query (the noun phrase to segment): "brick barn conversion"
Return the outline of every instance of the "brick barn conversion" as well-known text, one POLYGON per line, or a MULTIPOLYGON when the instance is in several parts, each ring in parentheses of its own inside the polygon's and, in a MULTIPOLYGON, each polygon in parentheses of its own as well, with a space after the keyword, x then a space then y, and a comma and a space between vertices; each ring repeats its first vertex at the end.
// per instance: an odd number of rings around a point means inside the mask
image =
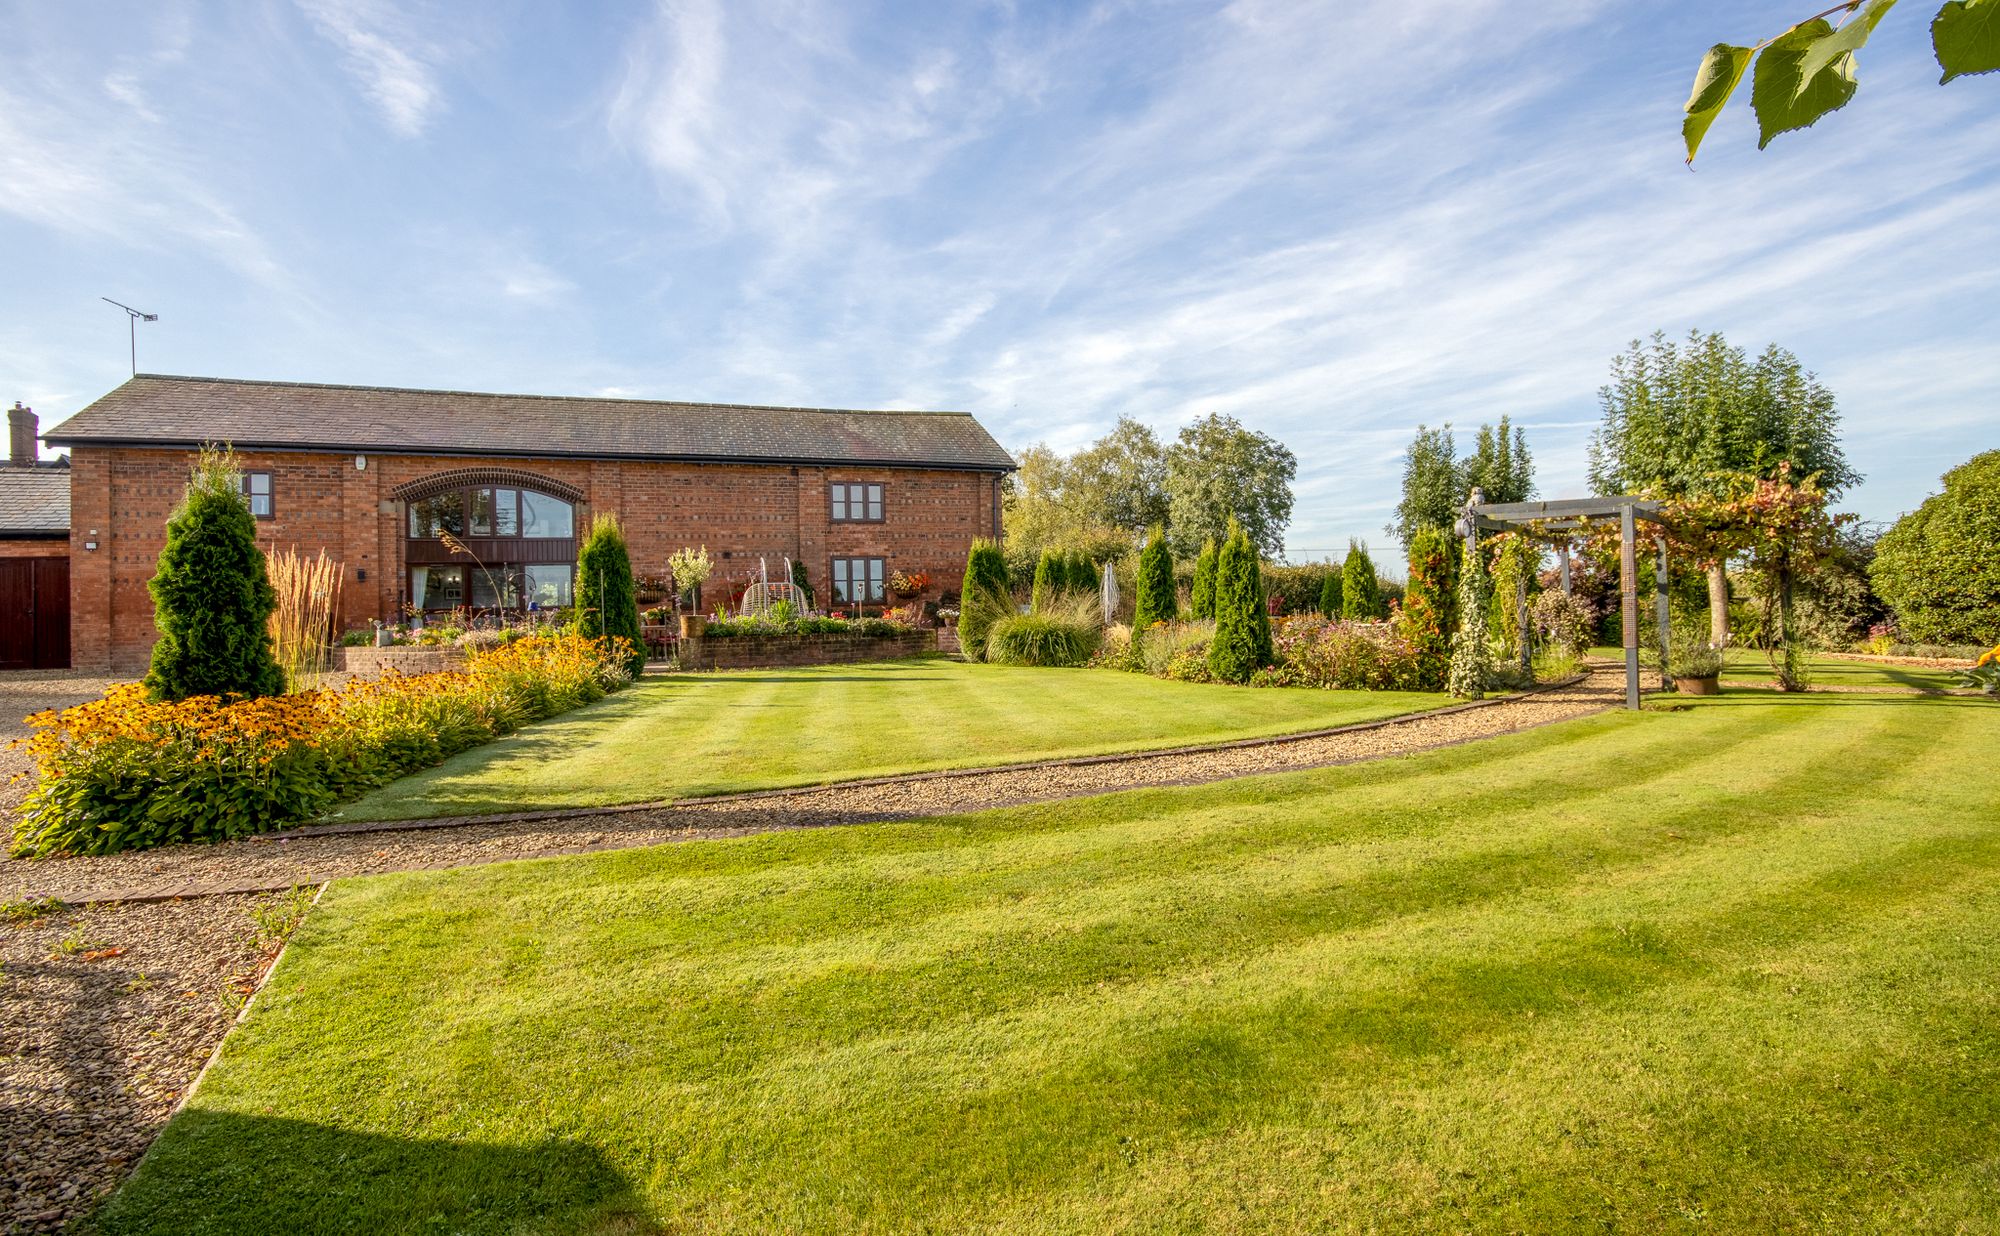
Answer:
MULTIPOLYGON (((0 508, 12 520, 65 524, 32 543, 68 563, 67 658, 80 668, 126 673, 142 669, 156 636, 147 585, 194 455, 205 442, 234 447, 263 546, 325 552, 343 564, 342 626, 465 607, 485 610, 568 604, 578 541, 594 513, 613 512, 624 526, 638 574, 664 576, 669 553, 705 544, 716 564, 707 595, 755 579, 761 557, 775 581, 787 557, 804 564, 821 603, 858 610, 881 607, 890 573, 928 573, 930 599, 956 586, 972 538, 999 534, 1002 482, 1015 463, 976 419, 965 413, 812 409, 500 394, 138 375, 42 436, 70 453, 68 467, 10 466, 0 508), (52 476, 64 479, 65 521, 33 505, 52 476), (479 562, 446 548, 443 533, 457 537, 479 562)), ((38 557, 9 531, 0 531, 8 563, 38 557)), ((34 417, 22 408, 15 430, 33 459, 34 417)), ((19 642, 23 621, 10 602, 5 639, 19 642)))

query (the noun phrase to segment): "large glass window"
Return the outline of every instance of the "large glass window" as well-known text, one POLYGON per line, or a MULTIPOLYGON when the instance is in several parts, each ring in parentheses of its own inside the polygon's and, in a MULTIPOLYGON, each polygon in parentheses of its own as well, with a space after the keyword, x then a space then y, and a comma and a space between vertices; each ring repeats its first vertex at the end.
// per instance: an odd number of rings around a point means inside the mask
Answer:
POLYGON ((537 608, 562 608, 572 604, 572 566, 568 564, 545 565, 529 565, 525 569, 525 600, 537 608))
POLYGON ((856 604, 880 602, 884 596, 885 560, 881 558, 836 558, 832 560, 833 598, 837 603, 856 604))
POLYGON ((466 531, 464 516, 465 494, 461 491, 453 491, 411 503, 409 509, 409 536, 414 539, 435 539, 445 534, 464 536, 466 531))
POLYGON ((520 505, 520 535, 532 538, 559 538, 574 536, 573 509, 570 504, 549 496, 522 489, 519 493, 520 505))
POLYGON ((519 535, 519 523, 516 490, 509 488, 480 488, 472 491, 471 512, 469 521, 470 535, 477 537, 510 537, 519 535))
POLYGON ((476 567, 469 569, 471 607, 484 609, 497 608, 516 609, 521 607, 520 594, 521 568, 505 565, 497 567, 480 568, 476 567))
POLYGON ((456 609, 465 606, 465 568, 457 565, 411 567, 411 596, 413 608, 420 610, 456 609))
POLYGON ((884 521, 883 498, 883 485, 876 483, 837 483, 830 486, 831 506, 831 520, 838 522, 880 522, 884 521))

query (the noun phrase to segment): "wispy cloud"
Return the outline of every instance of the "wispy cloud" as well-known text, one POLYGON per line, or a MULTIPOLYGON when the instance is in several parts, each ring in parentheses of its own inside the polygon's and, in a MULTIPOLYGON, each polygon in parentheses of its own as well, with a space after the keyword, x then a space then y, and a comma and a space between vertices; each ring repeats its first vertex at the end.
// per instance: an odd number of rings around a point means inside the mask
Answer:
POLYGON ((299 6, 320 34, 341 48, 346 66, 393 131, 406 138, 420 138, 445 101, 437 76, 437 63, 444 57, 435 43, 421 36, 402 9, 376 0, 298 0, 299 6))

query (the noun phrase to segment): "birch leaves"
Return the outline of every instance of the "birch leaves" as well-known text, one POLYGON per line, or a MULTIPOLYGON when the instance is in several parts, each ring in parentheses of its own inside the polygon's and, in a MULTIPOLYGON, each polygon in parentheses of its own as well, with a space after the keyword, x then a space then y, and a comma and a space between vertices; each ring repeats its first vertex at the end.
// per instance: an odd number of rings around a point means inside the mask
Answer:
MULTIPOLYGON (((1811 126, 1823 116, 1844 106, 1856 94, 1856 56, 1897 0, 1853 0, 1811 18, 1752 48, 1718 43, 1703 56, 1685 112, 1683 134, 1690 165, 1707 132, 1748 71, 1751 78, 1751 104, 1759 122, 1761 150, 1777 135, 1811 126), (1828 18, 1843 17, 1838 27, 1828 18)), ((1949 0, 1932 22, 1933 47, 1946 83, 1958 76, 2000 70, 2000 0, 1949 0)))

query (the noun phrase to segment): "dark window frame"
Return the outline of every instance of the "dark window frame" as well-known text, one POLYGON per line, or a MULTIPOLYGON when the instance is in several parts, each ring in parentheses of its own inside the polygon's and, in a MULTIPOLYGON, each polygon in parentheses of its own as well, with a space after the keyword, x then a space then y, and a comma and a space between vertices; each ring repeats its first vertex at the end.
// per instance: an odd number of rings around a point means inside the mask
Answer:
POLYGON ((887 485, 878 481, 834 481, 829 486, 829 518, 831 523, 850 524, 886 524, 887 485), (859 504, 862 514, 857 516, 852 513, 857 505, 853 499, 857 491, 861 499, 859 504), (872 516, 867 513, 871 506, 876 513, 872 516))
POLYGON ((258 520, 270 520, 275 518, 275 487, 273 473, 267 470, 244 470, 238 476, 238 491, 254 518, 258 520), (264 482, 264 492, 261 496, 254 492, 253 478, 262 478, 264 482), (260 514, 256 509, 256 499, 259 495, 264 499, 266 510, 260 514))
POLYGON ((829 559, 829 593, 831 604, 861 606, 886 604, 888 570, 886 557, 877 555, 837 555, 829 559), (843 586, 852 592, 854 576, 854 567, 858 564, 862 569, 862 597, 841 597, 843 586))
POLYGON ((475 483, 437 492, 422 498, 405 501, 404 531, 407 539, 415 541, 438 541, 443 535, 418 535, 413 530, 420 506, 451 496, 457 499, 461 530, 449 534, 461 538, 506 541, 579 541, 577 511, 579 504, 557 495, 525 486, 475 483), (568 533, 533 535, 528 532, 531 496, 568 508, 568 533), (492 531, 481 533, 472 530, 481 491, 495 494, 492 531), (499 533, 499 493, 512 494, 515 532, 499 533))

